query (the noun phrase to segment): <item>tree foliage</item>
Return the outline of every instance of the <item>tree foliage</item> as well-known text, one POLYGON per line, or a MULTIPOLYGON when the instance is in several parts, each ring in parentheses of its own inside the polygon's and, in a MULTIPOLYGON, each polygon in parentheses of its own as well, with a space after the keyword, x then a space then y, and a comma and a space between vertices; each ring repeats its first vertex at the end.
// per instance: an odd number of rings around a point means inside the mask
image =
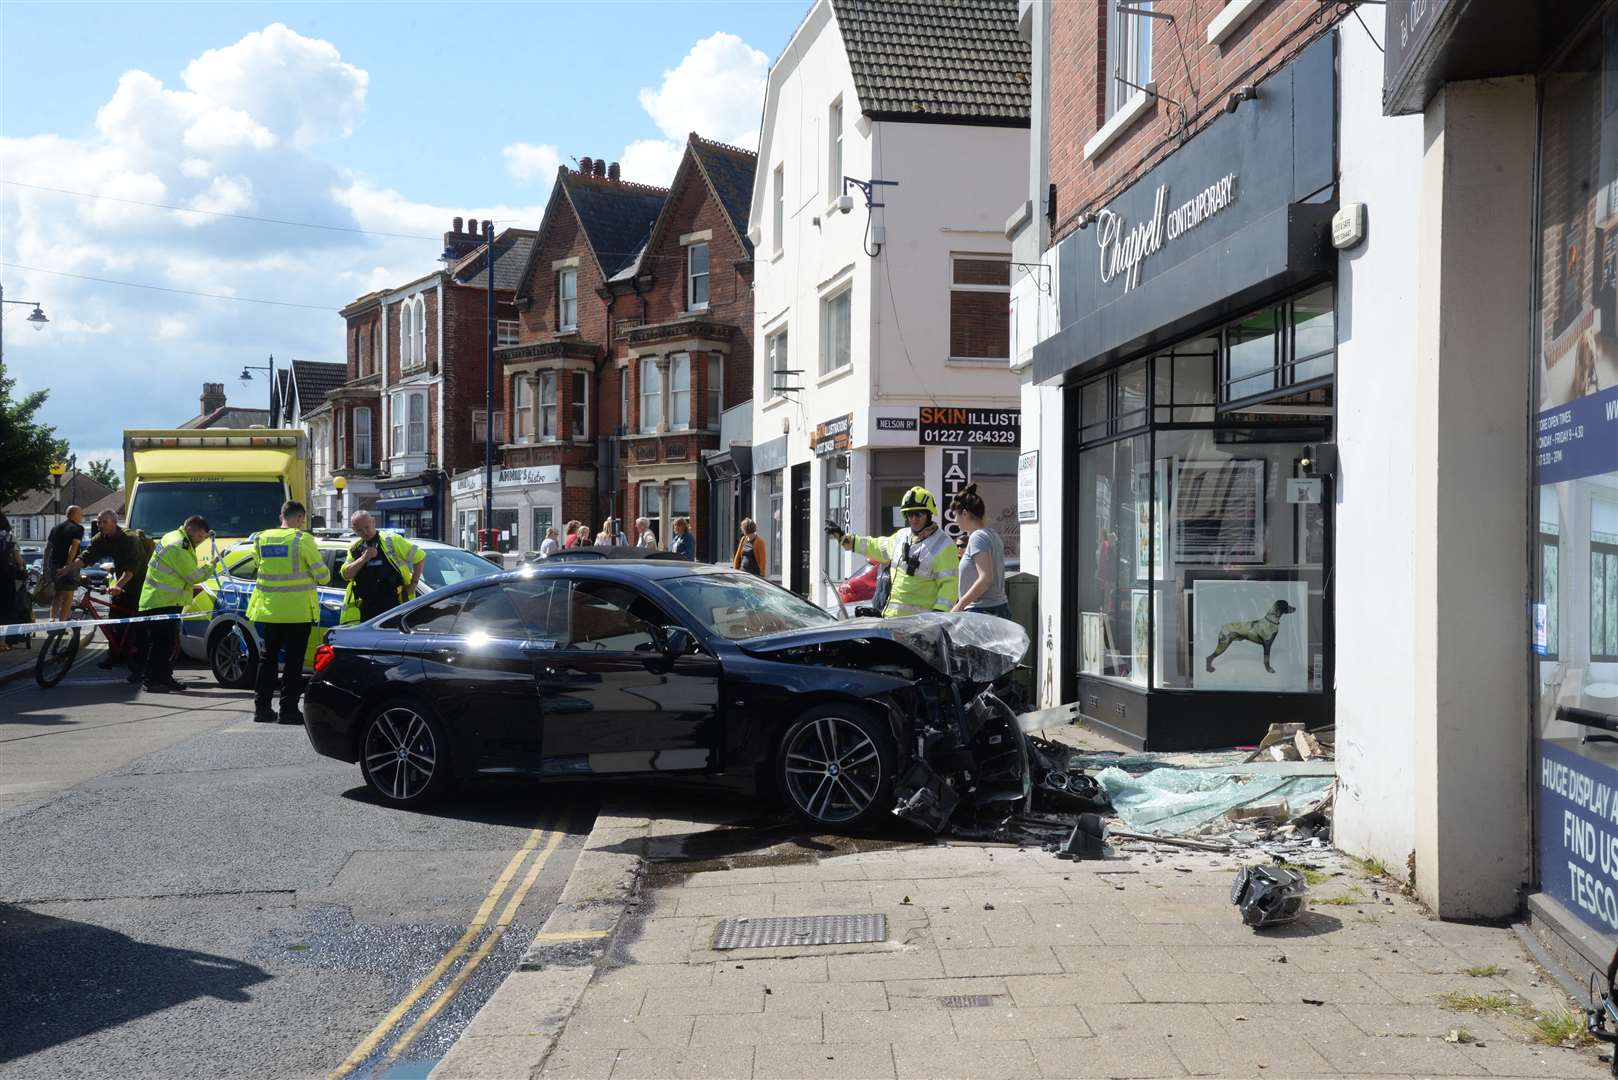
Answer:
POLYGON ((92 459, 88 463, 85 473, 88 477, 114 490, 120 489, 122 482, 120 472, 113 466, 111 459, 92 459))
POLYGON ((8 503, 30 492, 50 486, 49 466, 54 462, 64 461, 69 453, 66 442, 56 436, 55 428, 39 421, 36 415, 48 396, 48 390, 40 389, 20 399, 14 399, 11 392, 16 381, 9 377, 0 377, 0 506, 8 503))

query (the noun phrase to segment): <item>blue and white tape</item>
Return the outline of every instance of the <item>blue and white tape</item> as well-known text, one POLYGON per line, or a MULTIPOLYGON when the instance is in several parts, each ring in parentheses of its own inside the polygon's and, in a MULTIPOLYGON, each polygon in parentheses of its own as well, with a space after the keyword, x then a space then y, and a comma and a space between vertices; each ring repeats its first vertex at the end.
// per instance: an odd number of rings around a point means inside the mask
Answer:
POLYGON ((43 633, 75 628, 92 628, 101 626, 124 625, 161 621, 211 618, 212 612, 191 612, 135 616, 112 619, 75 619, 71 620, 0 625, 0 637, 22 634, 43 633))

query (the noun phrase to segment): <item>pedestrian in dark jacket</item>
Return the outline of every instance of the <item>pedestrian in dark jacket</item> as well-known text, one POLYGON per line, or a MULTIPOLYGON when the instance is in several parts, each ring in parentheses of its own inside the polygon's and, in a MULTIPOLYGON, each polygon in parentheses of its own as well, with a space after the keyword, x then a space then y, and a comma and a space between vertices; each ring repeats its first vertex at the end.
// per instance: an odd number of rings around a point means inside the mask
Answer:
POLYGON ((694 561, 694 536, 691 532, 688 518, 682 516, 674 518, 673 525, 674 534, 670 547, 671 552, 688 561, 694 561))

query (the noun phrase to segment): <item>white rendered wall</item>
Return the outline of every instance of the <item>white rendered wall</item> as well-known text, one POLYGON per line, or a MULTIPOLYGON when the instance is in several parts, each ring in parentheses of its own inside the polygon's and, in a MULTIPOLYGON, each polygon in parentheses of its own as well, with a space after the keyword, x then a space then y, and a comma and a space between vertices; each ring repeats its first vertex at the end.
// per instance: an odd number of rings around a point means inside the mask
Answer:
MULTIPOLYGON (((1384 117, 1381 110, 1383 56, 1352 20, 1340 33, 1340 203, 1361 202, 1367 206, 1366 240, 1340 255, 1338 288, 1337 439, 1340 456, 1336 511, 1335 667, 1339 791, 1336 804, 1335 839, 1340 848, 1360 856, 1374 856, 1401 874, 1414 844, 1415 591, 1416 451, 1416 310, 1418 277, 1419 181, 1424 142, 1422 116, 1384 117)), ((1385 8, 1361 8, 1371 32, 1381 41, 1385 8)))

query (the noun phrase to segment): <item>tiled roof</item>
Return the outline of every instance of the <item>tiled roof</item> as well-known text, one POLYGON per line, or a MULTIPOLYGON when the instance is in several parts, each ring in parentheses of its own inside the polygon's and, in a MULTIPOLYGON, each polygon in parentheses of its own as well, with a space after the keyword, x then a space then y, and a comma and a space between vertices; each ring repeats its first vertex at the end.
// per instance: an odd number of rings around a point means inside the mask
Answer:
POLYGON ((84 507, 84 513, 87 520, 92 520, 106 510, 111 510, 120 515, 124 513, 124 491, 120 488, 110 493, 104 497, 84 507))
POLYGON ((604 278, 610 278, 635 261, 667 195, 667 190, 629 182, 588 177, 569 169, 560 179, 601 266, 604 278))
POLYGON ((347 377, 347 366, 342 363, 293 360, 291 366, 299 402, 299 413, 306 412, 324 403, 327 392, 343 384, 347 377))
POLYGON ((217 428, 238 429, 269 426, 270 410, 266 409, 231 406, 227 405, 218 408, 207 414, 200 414, 179 425, 180 429, 212 429, 217 428))
MULTIPOLYGON (((506 229, 495 237, 495 286, 497 290, 516 289, 520 283, 526 264, 539 234, 535 230, 506 229)), ((486 258, 487 244, 477 247, 455 266, 454 277, 457 284, 482 288, 486 280, 486 258)))
MULTIPOLYGON (((65 513, 67 507, 75 502, 82 507, 101 501, 112 490, 82 471, 64 475, 61 479, 61 511, 65 513)), ((15 515, 22 516, 55 513, 57 492, 47 487, 26 493, 5 506, 3 512, 9 517, 15 515)))
POLYGON ((863 112, 875 118, 1012 126, 1029 125, 1031 73, 1030 49, 1017 32, 1018 0, 832 0, 863 112))
POLYGON ((697 159, 749 254, 753 245, 747 239, 749 212, 758 154, 736 147, 704 139, 693 132, 689 139, 690 150, 697 159))

